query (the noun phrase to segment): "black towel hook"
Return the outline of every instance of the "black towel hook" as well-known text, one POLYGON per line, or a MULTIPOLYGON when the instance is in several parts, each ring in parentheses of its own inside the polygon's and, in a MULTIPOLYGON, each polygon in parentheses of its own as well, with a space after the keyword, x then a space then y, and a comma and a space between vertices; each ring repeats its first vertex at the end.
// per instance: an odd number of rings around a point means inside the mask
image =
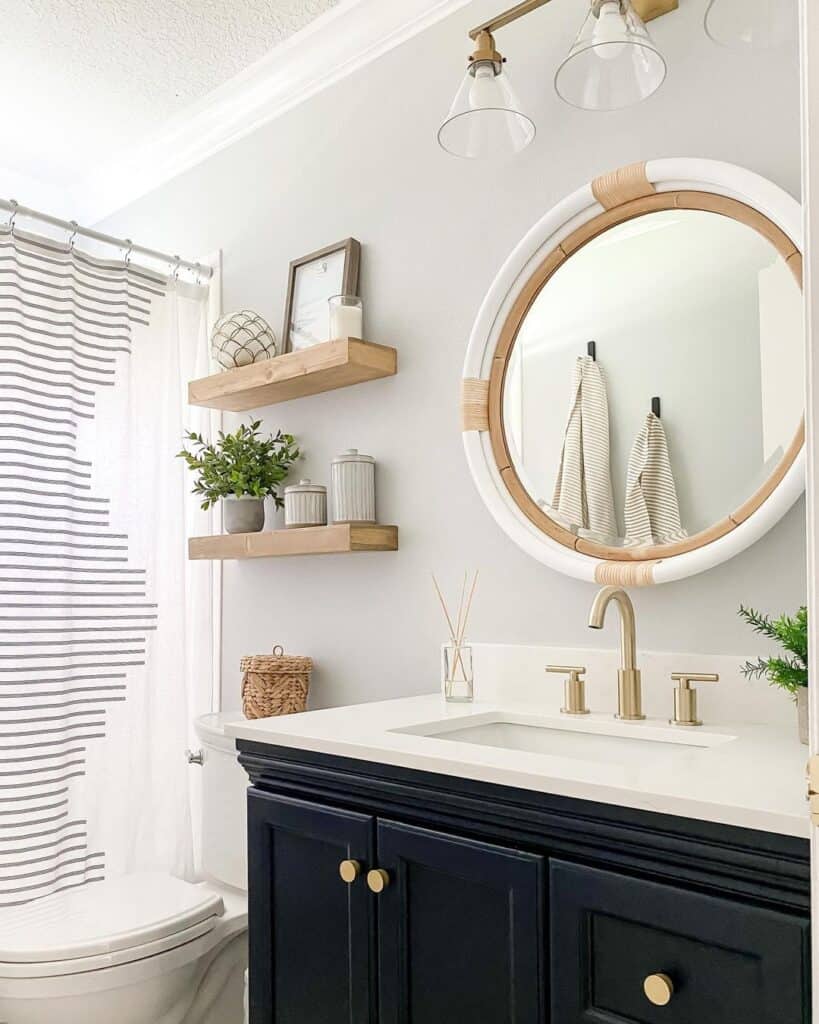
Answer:
POLYGON ((660 418, 661 414, 661 402, 660 397, 656 396, 651 399, 651 410, 655 417, 660 418))
POLYGON ((587 347, 587 352, 588 356, 592 358, 593 361, 596 361, 596 341, 589 341, 587 347))

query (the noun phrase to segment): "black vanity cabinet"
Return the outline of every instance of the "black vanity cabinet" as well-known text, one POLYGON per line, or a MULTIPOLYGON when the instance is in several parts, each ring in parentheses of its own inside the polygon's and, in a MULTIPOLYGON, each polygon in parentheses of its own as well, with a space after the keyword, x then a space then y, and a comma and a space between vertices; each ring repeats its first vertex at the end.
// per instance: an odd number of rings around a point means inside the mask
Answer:
POLYGON ((760 1024, 809 1020, 804 983, 808 976, 806 919, 695 892, 558 861, 551 864, 550 877, 553 964, 553 1020, 587 1024, 703 1024, 709 1022, 760 1024))
POLYGON ((364 884, 345 885, 339 874, 339 864, 346 859, 365 865, 374 861, 375 820, 369 815, 313 805, 303 801, 251 791, 248 800, 249 933, 251 938, 254 981, 250 991, 250 1020, 280 1024, 300 1024, 313 1021, 329 1024, 370 1024, 374 1019, 374 971, 371 902, 364 884))
POLYGON ((242 741, 239 755, 252 780, 249 799, 250 1024, 808 1024, 810 1017, 808 841, 242 741))
POLYGON ((544 858, 323 805, 252 791, 249 796, 250 941, 252 950, 251 1023, 289 1024, 446 1024, 466 1020, 495 1024, 526 1024, 542 1020, 544 858), (366 876, 371 869, 379 872, 378 893, 372 892, 366 876), (339 871, 345 863, 353 881, 345 882, 339 871))
POLYGON ((541 985, 545 947, 543 921, 545 863, 543 857, 379 819, 377 857, 390 882, 378 897, 379 1024, 453 1024, 459 1020, 498 1024, 527 1024, 544 1019, 541 985))

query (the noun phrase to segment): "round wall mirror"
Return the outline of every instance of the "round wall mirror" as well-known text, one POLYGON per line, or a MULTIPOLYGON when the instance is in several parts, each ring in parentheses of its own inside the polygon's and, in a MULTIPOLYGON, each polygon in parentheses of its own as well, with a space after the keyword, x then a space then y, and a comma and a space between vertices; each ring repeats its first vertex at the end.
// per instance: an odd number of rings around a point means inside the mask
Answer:
POLYGON ((752 543, 786 512, 803 487, 804 350, 798 203, 772 184, 737 168, 703 161, 658 161, 626 168, 591 183, 545 217, 513 253, 492 288, 474 327, 465 373, 465 439, 469 460, 481 492, 501 525, 536 557, 576 577, 644 585, 685 576, 717 564, 752 543))

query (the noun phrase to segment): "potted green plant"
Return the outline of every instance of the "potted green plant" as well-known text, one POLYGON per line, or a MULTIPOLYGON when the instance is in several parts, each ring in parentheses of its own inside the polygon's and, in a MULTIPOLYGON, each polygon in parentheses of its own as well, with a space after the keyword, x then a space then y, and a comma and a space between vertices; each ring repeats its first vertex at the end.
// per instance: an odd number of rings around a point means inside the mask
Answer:
POLYGON ((778 643, 785 651, 784 656, 760 657, 755 661, 747 661, 741 669, 746 678, 766 678, 771 685, 778 686, 791 694, 797 705, 800 741, 808 744, 808 663, 807 610, 805 606, 800 607, 793 617, 784 614, 775 619, 741 605, 738 614, 750 625, 755 632, 778 643))
POLYGON ((256 420, 247 425, 243 424, 233 433, 218 432, 216 444, 205 441, 201 434, 189 431, 184 435, 193 450, 182 449, 178 454, 197 475, 192 492, 203 496, 202 508, 207 509, 221 499, 223 503, 225 528, 228 533, 257 532, 264 528, 264 499, 269 496, 274 499, 277 508, 283 507, 283 499, 278 492, 278 488, 301 453, 293 436, 280 431, 274 436, 262 437, 260 433, 261 420, 256 420))

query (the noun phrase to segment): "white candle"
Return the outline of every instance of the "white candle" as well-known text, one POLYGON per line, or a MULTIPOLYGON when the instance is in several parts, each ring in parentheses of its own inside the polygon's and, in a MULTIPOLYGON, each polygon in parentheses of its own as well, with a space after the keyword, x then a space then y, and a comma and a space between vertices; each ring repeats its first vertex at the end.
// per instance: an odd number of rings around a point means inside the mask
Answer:
POLYGON ((336 299, 330 301, 330 331, 332 339, 340 339, 350 337, 362 339, 363 322, 362 308, 359 300, 354 304, 348 304, 341 300, 336 299))

